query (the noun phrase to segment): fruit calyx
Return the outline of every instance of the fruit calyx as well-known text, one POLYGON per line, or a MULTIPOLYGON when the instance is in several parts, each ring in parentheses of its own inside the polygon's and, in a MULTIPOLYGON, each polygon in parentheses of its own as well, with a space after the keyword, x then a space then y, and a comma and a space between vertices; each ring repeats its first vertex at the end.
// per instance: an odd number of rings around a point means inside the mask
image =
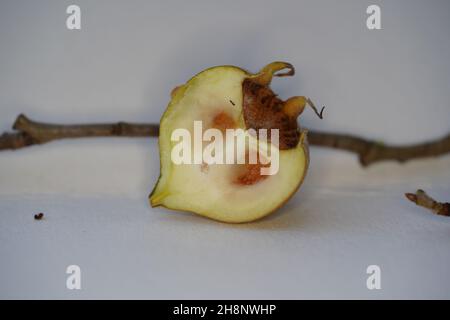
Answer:
POLYGON ((300 139, 300 134, 297 119, 307 105, 311 107, 321 120, 324 108, 319 112, 311 100, 303 96, 296 96, 283 101, 273 92, 269 86, 273 77, 291 76, 295 74, 295 69, 290 63, 282 62, 273 62, 266 66, 257 74, 244 80, 242 85, 243 91, 243 111, 244 121, 247 129, 253 128, 259 133, 259 129, 267 129, 267 136, 270 141, 270 129, 279 129, 279 149, 284 150, 291 149, 297 146, 300 139), (289 70, 286 72, 280 73, 280 71, 285 69, 289 70))

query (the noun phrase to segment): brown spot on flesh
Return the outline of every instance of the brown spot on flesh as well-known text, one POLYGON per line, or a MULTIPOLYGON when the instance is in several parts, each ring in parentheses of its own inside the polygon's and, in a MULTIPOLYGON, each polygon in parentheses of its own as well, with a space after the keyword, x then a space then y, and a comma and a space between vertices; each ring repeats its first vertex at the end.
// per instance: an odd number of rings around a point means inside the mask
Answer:
MULTIPOLYGON (((268 178, 270 176, 261 174, 261 169, 270 167, 270 162, 262 164, 261 158, 264 156, 260 154, 257 155, 257 163, 250 163, 250 156, 248 150, 245 157, 246 163, 238 166, 238 172, 237 177, 234 181, 235 184, 242 185, 253 185, 259 182, 268 178)), ((263 161, 266 162, 268 161, 263 161)))
POLYGON ((245 79, 243 83, 243 113, 245 124, 247 129, 253 128, 258 132, 259 129, 267 129, 267 135, 270 140, 270 129, 279 129, 279 149, 284 150, 296 147, 300 138, 297 121, 296 117, 291 117, 282 111, 284 101, 278 98, 274 92, 267 86, 259 84, 251 79, 245 79))
POLYGON ((237 184, 242 185, 253 185, 259 182, 268 178, 268 175, 262 175, 261 172, 261 168, 270 166, 268 165, 270 164, 264 165, 260 163, 255 163, 257 164, 244 164, 242 170, 234 182, 237 184))
POLYGON ((212 123, 212 126, 224 132, 227 128, 228 129, 236 128, 236 123, 234 119, 228 114, 227 113, 222 111, 214 116, 212 123))

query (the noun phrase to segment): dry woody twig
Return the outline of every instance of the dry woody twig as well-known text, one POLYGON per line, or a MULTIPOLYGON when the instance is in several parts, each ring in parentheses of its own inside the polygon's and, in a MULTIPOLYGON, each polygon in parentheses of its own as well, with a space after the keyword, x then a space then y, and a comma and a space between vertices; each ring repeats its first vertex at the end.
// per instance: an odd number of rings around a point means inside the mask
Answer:
MULTIPOLYGON (((17 117, 13 126, 14 132, 5 132, 0 137, 0 150, 12 150, 46 143, 55 140, 70 138, 99 137, 157 137, 159 132, 159 124, 142 124, 121 122, 106 124, 76 124, 70 125, 52 124, 34 121, 22 114, 17 117)), ((358 154, 360 165, 367 166, 380 161, 392 160, 403 162, 414 159, 439 156, 450 152, 450 134, 439 139, 423 143, 406 146, 395 146, 387 145, 371 140, 351 135, 322 132, 312 130, 308 131, 308 140, 311 145, 349 151, 358 154)))
POLYGON ((419 206, 421 206, 430 210, 434 213, 438 215, 446 216, 450 216, 450 203, 445 203, 436 201, 431 197, 423 190, 419 189, 414 193, 406 193, 405 195, 409 200, 413 202, 419 206))
MULTIPOLYGON (((142 124, 121 122, 106 124, 74 124, 70 125, 60 124, 53 124, 34 121, 22 114, 17 117, 13 126, 14 132, 5 132, 0 137, 0 150, 13 150, 41 144, 60 139, 94 137, 157 137, 159 133, 159 124, 142 124)), ((362 166, 367 166, 380 161, 392 160, 400 162, 405 162, 413 159, 439 156, 450 152, 450 134, 439 139, 409 146, 391 146, 374 141, 351 135, 321 132, 310 130, 308 134, 308 140, 311 145, 349 151, 358 155, 359 161, 362 166)), ((450 204, 438 202, 419 189, 416 193, 406 193, 405 196, 411 201, 432 211, 437 215, 450 216, 450 204)), ((40 213, 33 216, 37 220, 41 220, 44 215, 40 213)))

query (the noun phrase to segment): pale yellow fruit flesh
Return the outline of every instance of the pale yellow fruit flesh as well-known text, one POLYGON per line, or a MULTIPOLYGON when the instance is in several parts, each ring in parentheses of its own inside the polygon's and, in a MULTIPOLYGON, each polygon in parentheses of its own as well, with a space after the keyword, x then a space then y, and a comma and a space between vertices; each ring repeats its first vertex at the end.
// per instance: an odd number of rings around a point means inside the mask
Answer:
POLYGON ((251 75, 241 69, 230 66, 223 66, 208 69, 195 76, 184 85, 177 89, 168 107, 161 120, 159 144, 160 150, 161 172, 160 177, 150 197, 151 206, 163 206, 171 209, 191 212, 220 221, 233 223, 248 222, 258 219, 272 212, 279 207, 293 195, 300 185, 306 173, 308 165, 308 153, 304 134, 296 147, 288 150, 279 150, 279 171, 274 175, 270 175, 251 185, 244 185, 236 183, 237 164, 217 165, 209 165, 206 171, 200 164, 188 164, 176 165, 171 160, 171 149, 177 143, 170 140, 173 129, 184 128, 192 132, 194 120, 202 120, 205 130, 218 113, 224 112, 236 123, 237 127, 245 129, 242 113, 242 81, 251 75))

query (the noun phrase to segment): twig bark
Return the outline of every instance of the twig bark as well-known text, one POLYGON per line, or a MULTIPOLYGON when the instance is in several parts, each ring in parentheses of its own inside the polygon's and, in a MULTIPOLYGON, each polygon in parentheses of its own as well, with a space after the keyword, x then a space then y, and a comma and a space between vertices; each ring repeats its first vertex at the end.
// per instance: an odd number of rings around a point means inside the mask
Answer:
POLYGON ((418 205, 428 209, 438 215, 450 216, 450 203, 438 202, 428 195, 423 190, 419 189, 415 193, 406 193, 405 196, 411 201, 418 205))
POLYGON ((122 137, 154 137, 158 136, 159 128, 158 124, 143 124, 120 122, 109 124, 93 124, 69 125, 53 124, 38 122, 31 120, 22 114, 17 117, 13 127, 17 132, 7 132, 0 136, 0 150, 14 149, 18 149, 33 145, 43 144, 55 140, 69 138, 98 137, 109 137, 113 136, 122 137))
MULTIPOLYGON (((49 142, 55 140, 69 138, 96 137, 158 137, 159 128, 158 124, 142 124, 121 122, 108 124, 95 124, 67 125, 36 122, 22 114, 17 117, 13 127, 17 132, 7 132, 0 136, 0 150, 17 149, 49 142)), ((362 165, 367 166, 376 162, 387 160, 393 160, 401 162, 417 158, 433 157, 442 155, 450 152, 450 134, 440 139, 410 146, 395 146, 385 145, 378 142, 350 135, 320 132, 311 130, 308 134, 308 139, 311 145, 331 148, 349 151, 357 154, 362 165)))
POLYGON ((351 135, 317 132, 313 131, 308 134, 308 141, 313 145, 350 151, 357 154, 360 162, 363 166, 367 166, 376 162, 388 160, 394 160, 400 162, 405 162, 413 159, 439 156, 450 152, 450 134, 439 139, 418 144, 403 146, 393 146, 351 135))

